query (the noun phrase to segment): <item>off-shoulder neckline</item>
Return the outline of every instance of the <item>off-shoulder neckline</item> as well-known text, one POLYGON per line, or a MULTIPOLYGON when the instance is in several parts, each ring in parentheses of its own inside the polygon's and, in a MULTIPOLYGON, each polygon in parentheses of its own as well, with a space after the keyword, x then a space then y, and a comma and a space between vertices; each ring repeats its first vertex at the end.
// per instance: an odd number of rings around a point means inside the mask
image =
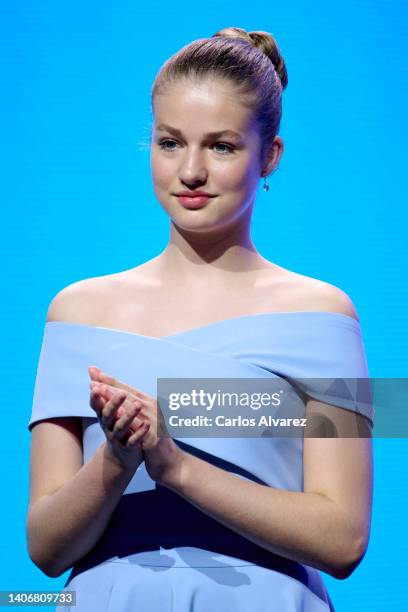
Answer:
POLYGON ((275 312, 250 314, 227 318, 164 336, 153 336, 116 328, 61 321, 47 321, 45 326, 51 326, 55 325, 59 326, 63 325, 89 329, 102 330, 119 333, 131 336, 163 341, 205 330, 225 324, 230 324, 243 321, 243 320, 258 319, 269 317, 296 315, 310 315, 336 318, 343 323, 348 324, 357 330, 360 330, 360 322, 352 316, 341 313, 326 311, 277 311, 275 312))

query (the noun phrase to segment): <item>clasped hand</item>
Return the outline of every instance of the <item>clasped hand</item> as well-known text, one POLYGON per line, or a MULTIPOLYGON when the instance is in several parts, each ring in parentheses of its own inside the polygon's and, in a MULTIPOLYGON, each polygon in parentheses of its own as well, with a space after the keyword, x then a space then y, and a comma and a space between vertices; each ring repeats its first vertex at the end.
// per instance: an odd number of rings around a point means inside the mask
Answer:
POLYGON ((100 424, 105 434, 109 448, 114 456, 125 468, 135 470, 144 459, 147 471, 152 479, 165 486, 170 486, 176 482, 180 475, 184 453, 168 435, 162 414, 157 402, 154 398, 108 375, 95 366, 90 366, 88 370, 91 381, 90 386, 91 390, 90 403, 91 408, 96 412, 100 424))

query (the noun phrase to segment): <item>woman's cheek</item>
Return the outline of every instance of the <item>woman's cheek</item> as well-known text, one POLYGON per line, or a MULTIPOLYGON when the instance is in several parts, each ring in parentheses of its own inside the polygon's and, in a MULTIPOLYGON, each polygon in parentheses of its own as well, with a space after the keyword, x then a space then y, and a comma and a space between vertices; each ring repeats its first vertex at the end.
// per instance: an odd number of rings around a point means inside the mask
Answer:
POLYGON ((174 174, 177 173, 177 167, 174 162, 174 160, 165 160, 156 158, 153 156, 151 160, 151 171, 153 182, 157 184, 160 188, 164 188, 170 184, 174 179, 174 174))

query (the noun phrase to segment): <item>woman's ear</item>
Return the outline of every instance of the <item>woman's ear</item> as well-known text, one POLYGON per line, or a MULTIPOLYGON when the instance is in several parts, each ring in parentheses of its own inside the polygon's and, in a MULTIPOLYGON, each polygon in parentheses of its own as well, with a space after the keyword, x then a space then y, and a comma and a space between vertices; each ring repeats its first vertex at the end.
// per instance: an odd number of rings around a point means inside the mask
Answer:
POLYGON ((274 139, 267 155, 266 162, 263 167, 262 176, 263 177, 268 175, 275 170, 278 166, 284 149, 284 145, 283 141, 281 137, 277 135, 274 139))

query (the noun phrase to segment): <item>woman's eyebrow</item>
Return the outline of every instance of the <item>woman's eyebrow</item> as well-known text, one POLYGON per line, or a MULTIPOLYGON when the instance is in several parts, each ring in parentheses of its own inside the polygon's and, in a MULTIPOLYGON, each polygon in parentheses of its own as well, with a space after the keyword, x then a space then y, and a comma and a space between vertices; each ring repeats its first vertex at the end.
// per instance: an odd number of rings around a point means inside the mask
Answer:
MULTIPOLYGON (((233 137, 242 138, 241 134, 232 130, 226 129, 228 130, 223 130, 215 132, 208 133, 204 135, 207 138, 217 138, 221 136, 225 135, 233 137)), ((179 130, 165 124, 159 124, 156 129, 159 130, 164 130, 169 132, 173 134, 178 137, 182 137, 182 132, 179 130)))

